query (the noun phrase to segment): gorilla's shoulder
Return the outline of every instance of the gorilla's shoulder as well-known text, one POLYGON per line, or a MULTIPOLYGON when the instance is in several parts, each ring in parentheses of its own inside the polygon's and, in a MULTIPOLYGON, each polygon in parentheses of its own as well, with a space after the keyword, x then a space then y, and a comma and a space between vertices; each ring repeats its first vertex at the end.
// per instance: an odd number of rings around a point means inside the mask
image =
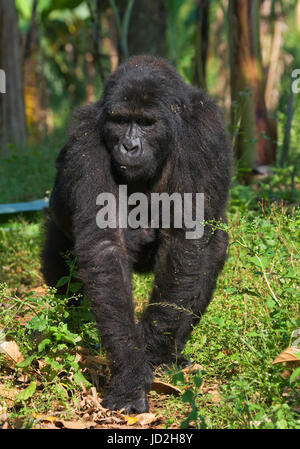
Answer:
POLYGON ((216 102, 204 89, 194 86, 190 85, 186 85, 186 90, 192 107, 200 110, 210 110, 215 112, 219 111, 219 107, 218 107, 216 102))
POLYGON ((97 125, 101 111, 101 103, 99 100, 98 102, 89 104, 78 108, 74 111, 72 119, 69 130, 69 135, 76 138, 79 138, 87 133, 97 129, 97 125))
POLYGON ((82 106, 74 110, 68 132, 68 138, 66 143, 59 153, 56 159, 56 168, 61 169, 66 168, 67 165, 76 165, 76 160, 81 166, 82 162, 82 158, 86 157, 87 154, 92 152, 94 147, 98 146, 99 136, 98 122, 101 112, 101 108, 99 100, 98 102, 82 106))

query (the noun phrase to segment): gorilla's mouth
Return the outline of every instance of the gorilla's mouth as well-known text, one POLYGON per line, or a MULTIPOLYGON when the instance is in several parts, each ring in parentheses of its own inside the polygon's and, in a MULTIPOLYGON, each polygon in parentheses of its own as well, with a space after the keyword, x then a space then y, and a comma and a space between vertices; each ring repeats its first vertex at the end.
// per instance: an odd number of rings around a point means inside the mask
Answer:
POLYGON ((120 151, 119 147, 115 146, 112 151, 111 158, 111 162, 115 172, 119 177, 127 182, 130 181, 139 181, 143 180, 148 182, 153 175, 153 171, 157 170, 153 154, 150 149, 145 148, 141 148, 138 153, 120 151))
POLYGON ((138 156, 123 154, 117 149, 113 150, 112 159, 113 164, 119 171, 124 172, 130 170, 136 170, 140 169, 144 166, 145 158, 143 154, 141 154, 138 156))
POLYGON ((121 170, 126 171, 124 170, 133 169, 138 169, 142 167, 143 167, 144 164, 140 160, 138 161, 123 161, 113 160, 115 166, 121 170))
POLYGON ((145 176, 145 166, 140 164, 138 165, 121 165, 117 164, 116 168, 117 172, 125 178, 129 178, 136 179, 142 177, 140 176, 145 176))
POLYGON ((112 165, 120 177, 127 181, 136 179, 137 180, 144 176, 144 171, 145 165, 140 161, 123 161, 117 160, 114 158, 112 158, 112 165))

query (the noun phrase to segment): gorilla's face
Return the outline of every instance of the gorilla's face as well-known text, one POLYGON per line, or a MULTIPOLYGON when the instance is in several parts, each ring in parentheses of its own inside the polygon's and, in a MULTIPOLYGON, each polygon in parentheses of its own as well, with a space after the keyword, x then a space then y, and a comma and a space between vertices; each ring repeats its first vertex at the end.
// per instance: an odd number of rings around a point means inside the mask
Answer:
POLYGON ((166 123, 160 118, 159 114, 152 112, 144 112, 135 113, 119 108, 119 112, 112 110, 108 112, 104 128, 104 136, 106 145, 111 155, 112 163, 118 174, 127 182, 143 180, 148 181, 153 179, 159 174, 164 163, 168 155, 168 135, 166 123))

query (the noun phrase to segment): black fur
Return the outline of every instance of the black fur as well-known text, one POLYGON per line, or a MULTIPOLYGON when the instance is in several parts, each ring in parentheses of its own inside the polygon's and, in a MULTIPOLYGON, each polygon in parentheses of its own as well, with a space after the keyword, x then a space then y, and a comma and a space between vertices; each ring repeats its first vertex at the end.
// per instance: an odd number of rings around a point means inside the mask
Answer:
POLYGON ((56 161, 57 175, 50 202, 50 220, 47 226, 47 235, 42 257, 44 278, 49 285, 55 286, 58 279, 67 273, 67 267, 60 254, 71 249, 78 258, 79 273, 101 334, 102 341, 108 355, 112 375, 108 394, 103 402, 104 406, 113 409, 125 409, 129 412, 141 413, 148 409, 146 394, 151 387, 153 366, 184 362, 181 353, 192 329, 206 309, 215 288, 218 274, 222 268, 226 257, 227 237, 225 232, 205 226, 204 236, 198 240, 188 240, 181 229, 136 230, 132 229, 99 229, 96 224, 96 197, 102 192, 111 192, 118 196, 118 185, 127 183, 129 192, 194 192, 205 193, 205 220, 223 220, 230 182, 231 154, 218 109, 212 100, 202 90, 186 85, 173 68, 164 60, 148 56, 131 57, 108 78, 102 98, 97 103, 81 108, 77 114, 69 139, 56 161), (135 121, 146 115, 151 117, 149 123, 140 122, 144 149, 138 169, 128 164, 127 170, 122 171, 118 157, 119 139, 124 138, 123 116, 135 121), (133 270, 153 270, 155 275, 153 290, 148 307, 139 323, 135 322, 132 296, 131 275, 133 270))

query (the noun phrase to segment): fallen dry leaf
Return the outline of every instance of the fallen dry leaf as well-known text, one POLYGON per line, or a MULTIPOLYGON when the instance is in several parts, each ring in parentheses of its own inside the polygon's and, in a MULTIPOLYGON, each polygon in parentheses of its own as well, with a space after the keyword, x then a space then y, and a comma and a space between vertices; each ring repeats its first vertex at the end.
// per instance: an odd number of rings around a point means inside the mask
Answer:
POLYGON ((89 355, 90 356, 81 356, 80 362, 84 365, 87 366, 99 365, 108 366, 108 363, 106 359, 102 357, 89 355))
POLYGON ((55 424, 48 423, 46 422, 42 422, 44 423, 36 424, 35 429, 52 429, 50 430, 54 429, 56 430, 58 429, 55 425, 55 424))
POLYGON ((300 355, 300 349, 295 347, 288 347, 278 355, 272 363, 273 364, 288 362, 297 362, 299 363, 296 363, 300 365, 300 360, 297 356, 296 354, 300 355))
POLYGON ((219 385, 217 383, 213 384, 209 384, 204 382, 201 386, 200 389, 203 393, 208 395, 208 398, 209 402, 216 404, 220 402, 221 397, 219 389, 219 385))
POLYGON ((58 420, 55 416, 51 415, 47 415, 47 416, 34 413, 33 412, 33 417, 38 420, 45 422, 51 423, 52 424, 56 422, 58 420))
POLYGON ((7 357, 9 366, 12 366, 24 360, 24 358, 21 352, 20 351, 18 346, 16 342, 12 340, 10 341, 5 340, 0 343, 0 352, 4 353, 7 357))
POLYGON ((184 374, 194 373, 198 371, 204 370, 203 366, 202 366, 198 364, 193 364, 195 365, 189 366, 181 370, 184 374))
POLYGON ((208 392, 210 396, 211 401, 214 403, 219 403, 221 398, 220 395, 219 391, 215 390, 212 390, 208 392))
POLYGON ((159 420, 161 418, 160 414, 159 416, 152 413, 143 413, 138 415, 132 416, 123 415, 118 412, 117 411, 117 415, 123 419, 129 427, 130 426, 137 424, 143 426, 143 427, 148 426, 153 423, 159 420))
POLYGON ((290 377, 292 373, 292 371, 288 369, 284 370, 280 375, 283 379, 286 379, 290 377))
POLYGON ((0 414, 0 424, 6 422, 9 418, 9 414, 7 413, 3 413, 5 414, 0 414))
POLYGON ((136 416, 137 418, 138 423, 142 426, 148 426, 153 423, 159 420, 160 418, 160 416, 158 416, 152 413, 143 413, 136 416))
POLYGON ((138 419, 136 416, 123 416, 124 419, 129 426, 133 425, 137 423, 138 419))
POLYGON ((85 376, 92 384, 96 386, 98 391, 105 382, 106 378, 106 372, 108 369, 108 363, 106 359, 97 355, 91 355, 88 349, 80 347, 76 347, 75 357, 75 361, 80 364, 81 368, 82 368, 82 372, 85 376))
POLYGON ((154 379, 152 385, 151 390, 155 391, 160 394, 173 394, 177 396, 181 394, 182 394, 182 392, 179 388, 167 383, 163 382, 158 379, 154 379))
POLYGON ((57 420, 55 423, 57 427, 62 427, 68 429, 86 429, 97 426, 95 422, 88 421, 84 422, 80 421, 73 421, 57 420))
POLYGON ((76 352, 76 356, 75 360, 77 363, 79 362, 86 366, 95 365, 99 365, 108 366, 108 362, 105 357, 101 357, 97 355, 91 355, 88 349, 78 346, 75 348, 76 352))
POLYGON ((18 382, 23 383, 28 383, 29 381, 29 376, 27 375, 21 374, 17 379, 18 382))
POLYGON ((39 286, 35 288, 32 288, 31 287, 30 292, 34 293, 39 296, 43 296, 47 293, 47 289, 43 286, 39 286))
POLYGON ((0 384, 0 414, 4 414, 8 411, 7 410, 13 407, 15 399, 18 393, 18 389, 11 388, 3 384, 0 384))
POLYGON ((46 365, 47 367, 47 363, 43 360, 37 360, 36 363, 37 361, 38 368, 38 372, 44 368, 46 365))

